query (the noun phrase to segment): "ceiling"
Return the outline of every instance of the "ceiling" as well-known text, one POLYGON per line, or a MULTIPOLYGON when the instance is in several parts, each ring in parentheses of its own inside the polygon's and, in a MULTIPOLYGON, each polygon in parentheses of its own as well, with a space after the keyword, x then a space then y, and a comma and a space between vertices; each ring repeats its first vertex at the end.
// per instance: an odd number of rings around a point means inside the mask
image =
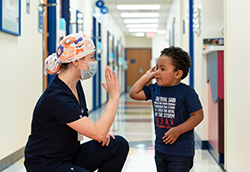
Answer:
POLYGON ((158 30, 165 30, 166 28, 166 24, 169 11, 173 0, 103 0, 105 4, 104 5, 108 7, 109 11, 108 13, 111 15, 125 35, 131 35, 131 32, 128 32, 128 30, 125 23, 122 21, 125 19, 132 19, 130 18, 124 18, 119 15, 123 12, 127 12, 125 13, 132 12, 157 12, 160 14, 159 17, 156 17, 159 19, 158 26, 158 30), (129 5, 131 4, 139 5, 142 4, 158 4, 161 6, 159 10, 118 10, 116 6, 119 5, 129 5))

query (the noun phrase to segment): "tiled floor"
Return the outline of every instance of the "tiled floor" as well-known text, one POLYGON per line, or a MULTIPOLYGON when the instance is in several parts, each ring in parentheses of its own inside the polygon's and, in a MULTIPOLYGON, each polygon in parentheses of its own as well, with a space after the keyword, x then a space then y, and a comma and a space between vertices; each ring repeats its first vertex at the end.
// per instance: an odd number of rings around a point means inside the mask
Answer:
MULTIPOLYGON (((152 110, 150 102, 141 102, 135 101, 130 99, 127 94, 123 94, 120 99, 119 106, 116 118, 113 125, 111 129, 111 134, 118 134, 124 136, 129 142, 130 147, 130 151, 127 160, 123 169, 123 172, 156 172, 155 162, 154 161, 154 131, 152 110)), ((224 172, 220 167, 214 160, 209 153, 205 150, 196 149, 195 153, 196 153, 194 160, 194 165, 191 172, 224 172)), ((25 172, 23 165, 23 158, 12 166, 2 172, 25 172)), ((95 121, 98 120, 104 108, 101 108, 97 110, 90 113, 90 118, 95 121)), ((87 141, 88 137, 84 140, 87 141)))

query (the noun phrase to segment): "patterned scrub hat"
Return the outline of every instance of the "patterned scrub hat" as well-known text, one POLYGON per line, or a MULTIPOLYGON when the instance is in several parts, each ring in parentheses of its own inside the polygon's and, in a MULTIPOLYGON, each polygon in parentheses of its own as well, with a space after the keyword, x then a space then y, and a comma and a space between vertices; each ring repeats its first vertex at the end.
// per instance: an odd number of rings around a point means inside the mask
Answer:
POLYGON ((60 70, 60 65, 63 63, 69 63, 75 60, 77 60, 95 51, 95 46, 91 38, 84 34, 76 33, 78 34, 71 34, 67 36, 62 39, 58 48, 57 49, 56 53, 54 53, 49 56, 45 59, 45 68, 44 73, 47 74, 57 74, 60 70))

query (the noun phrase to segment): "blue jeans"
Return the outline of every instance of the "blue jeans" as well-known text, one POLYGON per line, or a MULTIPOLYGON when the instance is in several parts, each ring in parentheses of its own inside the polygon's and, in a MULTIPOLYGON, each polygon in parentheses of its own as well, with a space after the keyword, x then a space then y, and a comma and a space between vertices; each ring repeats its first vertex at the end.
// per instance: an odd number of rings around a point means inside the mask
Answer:
POLYGON ((156 161, 157 172, 189 172, 191 169, 193 165, 193 157, 176 156, 168 155, 162 153, 156 150, 155 151, 155 163, 156 161))

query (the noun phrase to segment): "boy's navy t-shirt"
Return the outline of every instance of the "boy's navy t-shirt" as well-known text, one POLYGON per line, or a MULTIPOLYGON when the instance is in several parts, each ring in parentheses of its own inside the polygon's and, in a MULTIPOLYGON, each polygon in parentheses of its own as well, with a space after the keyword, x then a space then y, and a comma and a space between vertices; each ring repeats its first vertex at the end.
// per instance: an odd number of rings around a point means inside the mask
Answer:
POLYGON ((63 162, 71 162, 71 161, 77 153, 80 147, 80 141, 78 141, 78 133, 66 124, 77 120, 84 116, 88 116, 88 110, 86 106, 85 98, 80 81, 77 84, 77 89, 81 104, 79 104, 76 98, 72 92, 67 85, 58 78, 57 74, 38 101, 34 110, 31 131, 25 150, 25 164, 37 164, 38 168, 49 170, 47 171, 52 171, 59 165, 63 162))
POLYGON ((147 100, 152 99, 153 110, 154 112, 155 132, 156 136, 155 145, 155 149, 167 155, 180 156, 187 156, 189 157, 194 156, 194 140, 193 129, 187 132, 180 135, 176 141, 172 145, 164 143, 162 138, 167 131, 172 127, 178 126, 180 124, 184 122, 189 118, 191 113, 203 108, 197 94, 193 88, 182 83, 178 85, 169 87, 158 86, 157 83, 145 86, 143 90, 146 96, 147 100))

